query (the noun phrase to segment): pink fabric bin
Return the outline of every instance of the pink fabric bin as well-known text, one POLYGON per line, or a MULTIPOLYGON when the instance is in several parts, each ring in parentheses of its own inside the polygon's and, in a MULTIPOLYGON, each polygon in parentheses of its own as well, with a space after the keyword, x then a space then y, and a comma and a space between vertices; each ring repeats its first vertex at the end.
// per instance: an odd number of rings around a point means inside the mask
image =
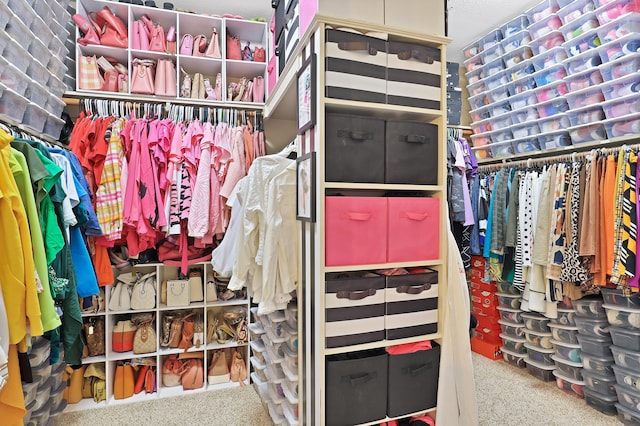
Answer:
POLYGON ((325 200, 325 266, 338 266, 372 264, 386 263, 387 245, 387 198, 381 197, 357 197, 327 196, 325 200))
POLYGON ((273 55, 269 61, 268 66, 268 75, 267 94, 271 94, 274 89, 277 81, 278 72, 277 63, 277 56, 273 55))
POLYGON ((439 228, 440 200, 436 198, 424 198, 393 197, 388 198, 389 214, 387 262, 406 262, 439 259, 439 254, 440 241, 439 228))

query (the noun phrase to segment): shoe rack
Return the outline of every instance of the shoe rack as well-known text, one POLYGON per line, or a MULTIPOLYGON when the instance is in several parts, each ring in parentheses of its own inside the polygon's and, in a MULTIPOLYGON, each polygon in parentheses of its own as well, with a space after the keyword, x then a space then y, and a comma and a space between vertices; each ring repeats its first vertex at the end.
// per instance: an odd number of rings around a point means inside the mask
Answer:
POLYGON ((242 307, 246 313, 247 323, 249 319, 249 300, 245 298, 207 302, 207 282, 213 280, 213 272, 210 261, 189 265, 189 270, 199 271, 202 275, 204 302, 193 302, 186 306, 171 306, 161 303, 161 283, 165 280, 177 279, 179 272, 179 267, 165 265, 160 263, 136 264, 131 271, 121 273, 145 275, 152 272, 156 272, 156 303, 154 308, 147 310, 136 310, 116 311, 109 309, 110 295, 114 285, 110 285, 105 288, 105 296, 104 311, 95 313, 82 313, 83 321, 88 321, 93 317, 104 318, 105 328, 105 355, 83 358, 83 366, 95 363, 105 363, 107 399, 99 403, 90 398, 85 398, 75 404, 68 404, 65 412, 70 412, 108 405, 114 405, 182 395, 189 393, 208 391, 240 386, 240 382, 227 382, 216 384, 209 384, 207 374, 211 365, 213 351, 225 349, 228 365, 231 359, 230 353, 231 349, 241 350, 245 359, 247 375, 244 385, 249 383, 249 353, 250 337, 248 332, 245 341, 232 341, 222 344, 215 340, 206 342, 209 317, 206 313, 230 307, 242 307), (163 318, 170 313, 180 313, 185 314, 192 312, 200 315, 204 322, 204 343, 198 347, 192 345, 186 352, 203 352, 204 382, 202 388, 186 390, 181 386, 166 387, 162 382, 162 366, 167 357, 185 352, 185 349, 165 347, 161 345, 163 334, 163 318), (113 350, 112 337, 114 327, 119 320, 129 319, 132 314, 147 312, 154 314, 153 326, 158 340, 155 353, 135 354, 131 351, 125 352, 117 352, 113 350), (114 378, 117 362, 140 359, 156 363, 156 392, 148 394, 143 391, 128 398, 122 399, 114 399, 114 378))
MULTIPOLYGON (((231 83, 239 83, 243 77, 249 79, 262 76, 266 84, 267 62, 260 62, 226 59, 226 35, 233 34, 241 39, 241 51, 249 41, 252 51, 257 47, 267 48, 267 23, 242 19, 217 17, 101 0, 77 0, 76 11, 86 18, 90 12, 97 12, 107 6, 126 24, 129 34, 129 48, 120 48, 91 44, 84 46, 76 42, 76 64, 80 64, 80 55, 113 58, 128 68, 131 77, 133 59, 148 59, 157 61, 161 59, 170 59, 176 67, 177 98, 124 93, 83 90, 76 86, 76 95, 98 94, 102 97, 116 97, 122 99, 150 100, 169 99, 183 103, 213 105, 224 103, 225 106, 250 107, 262 107, 264 102, 250 102, 234 101, 228 97, 227 89, 231 83), (144 15, 148 16, 154 23, 162 25, 166 33, 172 25, 176 30, 176 53, 155 52, 131 49, 133 22, 144 15), (210 80, 212 88, 216 86, 216 75, 221 74, 221 88, 222 100, 193 99, 189 97, 181 97, 180 90, 184 75, 183 71, 191 75, 199 73, 210 80), (210 43, 214 27, 217 32, 221 55, 221 59, 180 55, 180 43, 184 34, 190 34, 196 37, 202 33, 210 43)), ((82 36, 76 26, 76 39, 82 36)), ((222 9, 221 15, 226 12, 222 9)))
MULTIPOLYGON (((380 359, 386 359, 385 349, 391 346, 428 340, 441 343, 447 290, 447 216, 446 189, 447 185, 446 154, 446 53, 447 38, 387 25, 316 15, 290 57, 265 107, 265 125, 268 132, 271 120, 279 125, 278 131, 268 134, 273 143, 283 145, 295 137, 299 156, 311 153, 315 168, 314 192, 315 223, 301 222, 301 284, 298 290, 299 361, 298 424, 377 424, 422 413, 436 413, 436 404, 410 412, 395 413, 387 399, 386 372, 373 371, 369 377, 384 376, 383 395, 366 394, 367 407, 346 404, 343 411, 367 415, 367 411, 383 412, 365 421, 336 420, 334 409, 359 392, 333 388, 335 363, 374 351, 380 359), (383 247, 381 259, 336 263, 335 249, 342 254, 341 244, 335 244, 335 231, 331 237, 333 219, 346 212, 337 212, 330 204, 331 199, 363 199, 367 197, 380 206, 370 214, 388 214, 386 201, 399 197, 412 198, 417 206, 428 200, 437 218, 431 227, 433 238, 418 232, 404 241, 416 240, 422 248, 428 247, 429 255, 420 254, 410 260, 391 257, 391 246, 383 247), (380 181, 356 181, 329 177, 329 171, 341 157, 347 158, 351 165, 332 169, 341 171, 372 168, 371 162, 359 161, 357 155, 331 148, 330 116, 354 116, 388 124, 395 121, 410 122, 429 126, 434 157, 416 173, 414 179, 388 179, 390 172, 402 172, 402 165, 391 166, 393 161, 382 162, 388 175, 380 181), (437 273, 437 283, 420 296, 431 305, 411 313, 411 319, 392 314, 390 307, 398 296, 388 277, 382 277, 382 286, 353 295, 355 311, 341 311, 342 318, 336 320, 337 311, 349 306, 349 301, 330 290, 333 278, 355 274, 369 274, 391 268, 426 268, 437 273), (315 92, 315 126, 297 135, 297 110, 291 108, 297 98, 297 75, 311 56, 315 56, 313 84, 315 92), (360 57, 351 69, 329 70, 332 58, 337 56, 343 65, 356 50, 361 50, 360 57), (403 58, 390 48, 394 43, 418 46, 403 58), (429 74, 430 83, 412 83, 401 76, 417 71, 424 77, 429 74), (330 32, 349 28, 346 42, 331 40, 330 32), (362 64, 387 69, 378 77, 372 77, 362 64), (380 50, 367 38, 370 33, 377 38, 384 50, 380 50), (353 89, 363 93, 363 99, 348 98, 353 89), (422 57, 424 49, 435 54, 435 60, 422 57), (350 319, 363 318, 363 327, 350 319), (365 318, 352 315, 363 315, 364 308, 370 308, 365 318), (373 309, 377 309, 379 318, 371 318, 373 309), (336 340, 350 335, 358 338, 336 340), (354 33, 362 38, 353 41, 354 33)), ((350 135, 361 144, 378 142, 379 131, 374 127, 356 129, 345 126, 339 131, 350 135)), ((384 223, 378 232, 372 232, 374 245, 387 229, 384 223)), ((355 369, 345 367, 342 378, 357 373, 355 369)), ((390 360, 388 396, 392 398, 390 360)), ((342 245, 350 245, 350 236, 345 236, 342 245)), ((268 408, 278 411, 272 399, 268 408)), ((360 254, 371 249, 360 246, 360 254)), ((420 289, 409 279, 408 286, 420 289)), ((356 200, 354 210, 363 205, 356 200)), ((386 360, 377 364, 387 368, 386 360)), ((400 280, 413 275, 399 275, 400 280)))

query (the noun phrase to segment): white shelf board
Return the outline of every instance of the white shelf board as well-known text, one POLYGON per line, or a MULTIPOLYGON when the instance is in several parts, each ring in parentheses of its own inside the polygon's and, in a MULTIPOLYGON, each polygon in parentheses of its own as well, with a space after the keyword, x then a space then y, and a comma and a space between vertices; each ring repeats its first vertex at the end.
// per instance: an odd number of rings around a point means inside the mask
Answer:
POLYGON ((425 266, 436 266, 444 263, 443 259, 436 259, 432 260, 426 260, 410 262, 387 263, 379 264, 352 265, 338 266, 324 266, 324 273, 333 272, 341 272, 365 270, 390 269, 393 268, 405 268, 425 266))
POLYGON ((260 62, 236 60, 226 60, 225 62, 227 77, 227 81, 244 77, 250 79, 257 76, 262 76, 264 77, 267 64, 264 62, 260 62))
MULTIPOLYGON (((127 66, 128 60, 128 49, 108 46, 90 44, 85 46, 79 45, 78 46, 82 55, 87 56, 95 55, 98 59, 101 56, 115 58, 119 62, 125 66, 127 66)), ((78 62, 80 60, 78 57, 78 62)))
POLYGON ((84 398, 77 403, 73 404, 68 404, 63 412, 68 413, 68 412, 83 411, 90 409, 106 407, 107 406, 106 401, 101 401, 100 403, 96 403, 92 398, 84 398))
POLYGON ((395 184, 364 183, 337 182, 325 182, 324 187, 327 189, 351 189, 355 190, 362 189, 379 190, 390 191, 394 190, 413 191, 424 191, 435 192, 444 190, 443 186, 439 185, 417 185, 395 184))
POLYGON ((325 355, 329 355, 340 354, 371 349, 384 348, 397 345, 410 343, 414 343, 426 340, 433 340, 442 338, 442 333, 436 333, 432 334, 401 339, 388 340, 384 340, 376 342, 335 348, 325 348, 325 355))
POLYGON ((98 356, 92 356, 85 358, 82 359, 82 365, 86 365, 99 362, 106 362, 106 357, 105 355, 102 355, 98 356))
POLYGON ((365 426, 372 425, 385 424, 390 421, 399 419, 410 418, 416 416, 422 415, 428 413, 432 413, 436 411, 436 407, 426 410, 419 411, 414 413, 404 415, 397 417, 386 417, 386 418, 370 422, 357 425, 358 426, 365 426))
POLYGON ((131 55, 132 59, 138 58, 139 59, 150 59, 154 60, 165 59, 171 59, 175 65, 176 59, 176 55, 172 54, 169 54, 165 52, 159 52, 143 50, 137 50, 131 49, 131 55))
POLYGON ((365 112, 367 116, 384 118, 385 119, 399 119, 421 121, 432 121, 445 115, 442 110, 437 110, 420 108, 364 102, 329 98, 324 98, 324 103, 328 112, 352 113, 360 113, 365 112))
MULTIPOLYGON (((215 87, 215 78, 218 73, 222 73, 222 60, 205 57, 198 57, 182 55, 179 58, 179 64, 181 68, 188 73, 192 74, 198 72, 202 73, 207 77, 212 77, 211 82, 212 87, 215 87)), ((181 77, 177 80, 180 86, 182 83, 182 73, 179 73, 181 77)), ((226 88, 222 88, 222 92, 225 92, 226 88)))
POLYGON ((109 406, 129 404, 129 403, 138 402, 148 401, 158 399, 158 393, 156 392, 150 394, 146 394, 143 389, 143 391, 128 398, 122 399, 116 399, 112 396, 110 397, 109 402, 109 406))

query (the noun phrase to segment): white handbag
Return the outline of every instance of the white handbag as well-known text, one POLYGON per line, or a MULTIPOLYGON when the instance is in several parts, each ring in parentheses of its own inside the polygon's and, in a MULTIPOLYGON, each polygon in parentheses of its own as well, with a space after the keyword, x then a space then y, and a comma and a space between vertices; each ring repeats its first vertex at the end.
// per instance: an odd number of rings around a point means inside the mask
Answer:
POLYGON ((202 280, 201 272, 191 272, 189 275, 189 285, 190 289, 189 292, 190 298, 190 302, 202 302, 204 299, 202 280))
POLYGON ((151 273, 147 274, 140 277, 133 286, 130 305, 131 305, 131 309, 139 310, 156 308, 156 272, 151 273))
POLYGON ((218 300, 217 295, 217 291, 215 282, 213 280, 209 280, 206 285, 206 290, 205 288, 206 296, 206 301, 209 302, 213 302, 218 300))
POLYGON ((188 306, 190 302, 190 285, 188 280, 168 280, 167 283, 167 306, 188 306))
POLYGON ((121 274, 118 278, 117 283, 113 287, 109 296, 109 310, 114 311, 123 311, 131 309, 131 283, 133 279, 130 274, 121 274))

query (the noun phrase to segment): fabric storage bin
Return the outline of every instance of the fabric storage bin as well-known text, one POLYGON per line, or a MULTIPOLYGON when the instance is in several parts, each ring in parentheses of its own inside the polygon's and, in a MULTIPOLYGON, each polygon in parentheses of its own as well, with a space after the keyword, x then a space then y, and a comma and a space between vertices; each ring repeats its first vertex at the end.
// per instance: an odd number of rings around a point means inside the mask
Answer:
POLYGON ((388 391, 388 356, 384 349, 374 349, 374 350, 355 352, 337 355, 331 355, 326 358, 326 399, 325 418, 328 425, 342 425, 346 426, 376 421, 385 418, 386 414, 388 391))
POLYGON ((532 330, 540 332, 545 333, 549 332, 549 325, 550 319, 539 314, 525 312, 521 314, 524 326, 530 330, 532 330))
POLYGON ((535 106, 538 112, 540 118, 544 118, 568 111, 569 105, 564 97, 562 98, 558 98, 548 101, 536 104, 535 106))
POLYGON ((607 376, 613 375, 612 365, 614 364, 614 360, 612 356, 601 356, 582 353, 581 355, 583 364, 585 369, 591 371, 607 376))
POLYGON ((561 47, 554 47, 542 53, 537 55, 532 59, 532 63, 536 71, 540 71, 557 65, 562 63, 567 57, 565 50, 561 47))
POLYGON ((537 134, 541 132, 536 122, 527 122, 511 126, 511 130, 513 137, 518 139, 537 135, 537 134))
POLYGON ((514 110, 519 110, 528 106, 533 106, 537 103, 537 99, 534 94, 532 90, 518 94, 512 95, 509 99, 510 106, 514 110))
POLYGON ((8 89, 3 85, 0 85, 0 119, 6 119, 18 123, 22 122, 29 100, 20 95, 12 90, 8 89))
POLYGON ((531 48, 528 46, 524 45, 507 53, 503 56, 503 60, 506 68, 512 67, 520 63, 525 60, 533 58, 533 54, 531 48))
POLYGON ((521 300, 522 298, 520 294, 496 293, 497 299, 498 297, 498 302, 501 307, 507 307, 515 309, 520 309, 521 300))
POLYGON ((577 109, 595 104, 600 103, 604 101, 604 96, 601 90, 599 85, 586 88, 582 90, 570 92, 566 96, 567 101, 571 109, 577 109))
POLYGON ((635 293, 625 294, 622 290, 607 288, 600 288, 604 303, 609 306, 617 307, 621 309, 625 308, 640 309, 640 293, 635 293))
POLYGON ((634 330, 640 330, 640 309, 628 308, 623 308, 619 306, 606 304, 602 306, 605 308, 607 319, 610 325, 634 330))
POLYGON ((387 262, 387 199, 382 197, 354 197, 326 196, 325 201, 326 216, 325 221, 325 262, 327 266, 337 266, 367 264, 379 264, 387 262))
POLYGON ((519 33, 526 29, 529 24, 529 20, 526 14, 522 14, 512 19, 505 24, 500 27, 500 30, 504 38, 507 38, 519 33))
POLYGON ((565 40, 569 41, 575 38, 579 37, 583 34, 595 28, 599 27, 599 23, 594 12, 591 11, 566 24, 558 29, 563 33, 565 40))
POLYGON ((588 388, 584 388, 584 392, 585 400, 588 405, 605 414, 609 415, 613 415, 617 414, 617 411, 615 405, 618 400, 616 396, 611 396, 603 395, 597 392, 593 391, 588 388))
POLYGON ((432 341, 432 348, 407 354, 389 354, 388 361, 388 388, 387 417, 398 417, 429 409, 436 406, 439 373, 440 355, 440 346, 432 341))
POLYGON ((574 57, 591 50, 597 49, 602 43, 600 38, 596 29, 592 29, 576 37, 563 43, 562 42, 562 47, 565 51, 568 57, 574 57))
POLYGON ((386 99, 388 104, 438 110, 440 109, 441 89, 441 51, 434 47, 411 43, 388 41, 387 72, 386 99))
POLYGON ((534 90, 535 95, 539 102, 545 102, 565 95, 569 92, 567 85, 564 81, 556 81, 556 82, 543 86, 539 87, 534 90))
POLYGON ((557 11, 557 14, 565 25, 579 18, 584 15, 594 11, 595 10, 595 6, 592 0, 578 0, 573 2, 568 5, 563 7, 557 11))
POLYGON ((353 182, 380 183, 384 182, 385 125, 384 121, 373 118, 327 113, 326 117, 325 140, 327 154, 325 168, 326 180, 334 182, 353 182))
POLYGON ((640 410, 640 391, 637 389, 631 390, 630 388, 617 384, 616 383, 614 387, 619 403, 623 406, 636 411, 640 410))
POLYGON ((530 107, 526 107, 515 111, 511 111, 511 118, 514 124, 520 124, 525 123, 528 121, 535 121, 539 118, 537 109, 530 107))
POLYGON ((559 341, 569 343, 578 344, 579 342, 577 337, 578 333, 577 327, 573 326, 568 326, 557 324, 550 322, 548 325, 551 331, 553 339, 559 341))
POLYGON ((503 355, 503 359, 508 363, 516 367, 521 368, 526 368, 526 363, 525 359, 527 358, 527 354, 518 353, 511 351, 505 347, 501 347, 500 349, 503 355))
POLYGON ((640 46, 640 33, 631 33, 624 36, 608 42, 603 40, 603 44, 597 51, 603 63, 607 63, 630 54, 637 53, 640 46))
POLYGON ((524 93, 536 88, 537 86, 535 80, 532 76, 526 76, 507 84, 507 86, 509 93, 512 97, 522 93, 524 93))
POLYGON ((529 22, 532 23, 538 22, 553 15, 561 8, 555 0, 545 0, 534 6, 526 11, 525 14, 528 18, 529 22))
MULTIPOLYGON (((604 64, 599 67, 604 81, 611 81, 613 80, 620 81, 624 80, 616 80, 625 77, 629 77, 640 69, 640 52, 628 55, 627 55, 608 63, 604 64)), ((632 81, 628 81, 628 86, 635 86, 634 84, 637 80, 632 81)), ((631 91, 638 92, 638 89, 631 91)))
MULTIPOLYGON (((640 83, 635 79, 636 75, 635 72, 625 77, 622 77, 607 83, 603 83, 601 86, 604 96, 607 101, 614 99, 619 99, 628 96, 635 96, 636 98, 640 98, 640 83)), ((636 108, 632 107, 630 113, 635 112, 636 108)), ((618 110, 617 113, 620 114, 624 110, 618 110)), ((620 115, 626 115, 625 113, 620 115)))
POLYGON ((385 340, 385 277, 375 274, 362 271, 360 272, 331 273, 327 274, 325 299, 326 315, 325 333, 327 348, 339 347, 385 340))
POLYGON ((599 54, 599 50, 594 49, 590 49, 576 56, 570 56, 564 61, 564 65, 568 75, 570 75, 582 72, 586 70, 598 67, 602 62, 599 54))
POLYGON ((558 64, 548 68, 538 71, 533 74, 537 86, 539 87, 562 80, 567 74, 565 68, 562 64, 558 64))
POLYGON ((515 309, 503 307, 498 306, 497 309, 499 313, 500 319, 506 321, 514 323, 522 323, 524 319, 522 316, 523 315, 522 311, 515 309))
POLYGON ((293 52, 297 46, 301 36, 300 29, 300 6, 298 0, 295 0, 288 4, 288 8, 285 15, 284 32, 283 36, 285 39, 285 57, 288 58, 292 57, 293 52))
POLYGON ((569 92, 573 92, 582 90, 592 86, 598 85, 603 82, 602 75, 598 69, 591 69, 580 73, 565 77, 565 82, 567 86, 569 92))
POLYGON ((581 362, 581 349, 580 345, 576 344, 565 343, 553 340, 550 340, 556 352, 556 356, 564 360, 575 362, 581 362))
POLYGON ((492 76, 496 75, 505 69, 504 63, 501 57, 500 57, 484 65, 481 69, 481 77, 486 79, 492 76))
POLYGON ((386 103, 387 79, 387 45, 385 40, 380 39, 356 33, 331 29, 326 29, 325 57, 325 92, 327 97, 365 102, 386 103))
POLYGON ((570 123, 569 119, 566 114, 558 114, 537 122, 541 132, 544 133, 558 131, 570 127, 570 123))
POLYGON ((438 177, 438 126, 434 124, 405 121, 391 121, 386 121, 384 160, 385 158, 385 183, 396 184, 436 185, 438 177))
POLYGON ((613 343, 616 346, 626 349, 634 351, 640 352, 640 330, 634 329, 627 329, 614 326, 610 326, 609 329, 613 343))
POLYGON ((554 361, 557 368, 558 372, 567 377, 576 380, 583 381, 583 376, 582 372, 583 368, 583 364, 565 360, 555 356, 551 356, 554 361))
POLYGON ((563 375, 557 371, 552 372, 556 378, 556 384, 558 388, 564 391, 571 396, 575 396, 579 398, 584 398, 584 381, 574 380, 563 375))
POLYGON ((606 319, 604 319, 597 317, 590 318, 579 316, 576 313, 575 322, 579 333, 583 335, 587 335, 597 337, 609 337, 609 324, 606 319))
POLYGON ((599 104, 573 110, 569 110, 567 113, 569 123, 564 127, 578 126, 595 122, 598 122, 604 119, 604 113, 602 108, 599 104))
POLYGON ((389 197, 388 202, 388 213, 387 262, 406 262, 438 259, 440 254, 440 237, 439 233, 440 199, 436 198, 416 197, 389 197))
POLYGON ((531 42, 531 38, 529 33, 527 30, 523 30, 508 37, 502 40, 501 44, 506 54, 514 50, 527 45, 531 42))
POLYGON ((555 30, 559 30, 562 25, 560 18, 555 15, 550 15, 545 18, 538 21, 534 21, 530 26, 529 24, 528 30, 533 40, 543 37, 551 32, 555 30))
POLYGON ((626 96, 603 103, 602 108, 604 111, 604 115, 608 118, 612 118, 623 117, 630 114, 640 112, 640 96, 635 94, 626 96))
POLYGON ((636 113, 603 121, 607 134, 610 139, 619 137, 637 135, 640 131, 640 113, 636 113))
MULTIPOLYGON (((607 43, 633 33, 640 33, 640 13, 629 13, 631 14, 626 15, 600 26, 597 30, 599 37, 603 44, 607 43)), ((638 10, 635 12, 640 12, 640 2, 638 2, 638 10)), ((603 13, 602 16, 607 15, 603 13)))
POLYGON ((616 379, 616 383, 626 389, 630 389, 636 391, 640 388, 640 371, 636 371, 614 364, 612 367, 614 371, 616 379))
POLYGON ((577 338, 579 343, 581 347, 582 352, 599 356, 610 356, 611 352, 610 348, 612 341, 610 337, 604 337, 594 336, 582 334, 578 334, 577 338))
POLYGON ((571 145, 571 139, 568 131, 563 130, 559 131, 538 134, 538 141, 541 149, 551 149, 558 148, 571 145))
POLYGON ((612 1, 602 5, 595 11, 596 16, 601 26, 615 20, 619 17, 628 13, 636 12, 640 12, 640 0, 620 0, 618 1, 612 1))
POLYGON ((524 346, 526 342, 526 338, 517 338, 505 335, 501 333, 500 336, 503 342, 504 347, 512 352, 517 353, 522 353, 522 354, 526 353, 526 347, 524 346))
POLYGON ((607 314, 604 309, 604 303, 600 297, 583 297, 582 299, 574 300, 573 305, 576 312, 577 317, 592 319, 597 318, 606 318, 607 314))
POLYGON ((530 42, 529 45, 535 55, 543 54, 549 50, 562 45, 565 41, 564 37, 561 32, 556 30, 549 33, 544 36, 530 42))
POLYGON ((555 365, 554 361, 552 358, 553 354, 555 353, 553 349, 548 349, 540 348, 530 343, 526 343, 525 345, 528 356, 531 360, 539 364, 546 365, 555 365))
POLYGON ((418 272, 401 275, 392 275, 386 276, 385 299, 385 319, 386 339, 392 340, 436 333, 438 329, 438 271, 425 269, 418 272))
POLYGON ((501 320, 498 320, 503 334, 508 336, 520 338, 524 337, 524 324, 512 323, 501 320))
POLYGON ((508 69, 505 72, 510 81, 515 81, 527 76, 532 75, 535 71, 531 60, 526 60, 521 63, 508 69))
POLYGON ((614 396, 616 395, 615 384, 616 384, 616 380, 614 375, 604 376, 595 372, 583 369, 582 373, 585 383, 586 387, 603 395, 614 396))
POLYGON ((527 342, 537 347, 545 349, 549 349, 553 348, 552 341, 552 334, 549 332, 544 332, 536 331, 525 328, 524 332, 525 336, 527 342))
POLYGON ((546 365, 537 363, 529 358, 524 358, 527 365, 527 369, 530 375, 539 379, 546 382, 554 380, 553 372, 557 367, 554 365, 546 365))
POLYGON ((636 425, 640 424, 640 411, 632 410, 624 406, 619 403, 615 404, 618 413, 618 417, 619 421, 626 425, 636 425))
POLYGON ((488 133, 491 139, 493 144, 497 146, 497 144, 510 141, 514 137, 512 136, 511 127, 506 127, 508 128, 493 131, 488 133))

